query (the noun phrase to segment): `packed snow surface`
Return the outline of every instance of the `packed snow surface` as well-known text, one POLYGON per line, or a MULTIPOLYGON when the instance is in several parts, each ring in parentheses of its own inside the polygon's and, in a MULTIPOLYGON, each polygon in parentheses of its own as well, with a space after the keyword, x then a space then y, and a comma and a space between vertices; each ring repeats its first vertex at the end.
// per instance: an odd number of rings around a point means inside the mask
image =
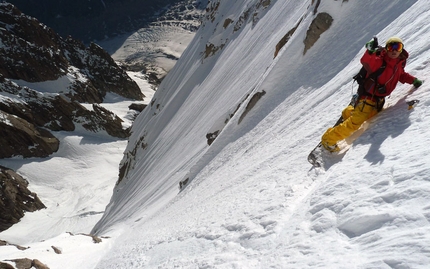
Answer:
MULTIPOLYGON (((429 44, 425 37, 429 35, 430 6, 427 0, 321 1, 317 12, 328 12, 333 18, 333 24, 304 55, 304 41, 309 26, 316 15, 310 1, 273 1, 265 8, 258 1, 220 1, 213 16, 209 16, 153 97, 151 104, 135 121, 121 164, 129 163, 132 168, 121 182, 114 188, 114 162, 94 163, 103 158, 121 159, 113 148, 120 142, 93 139, 86 143, 69 143, 70 151, 77 148, 76 155, 95 150, 82 146, 103 144, 103 150, 79 157, 80 163, 69 169, 94 168, 92 185, 101 180, 94 171, 109 173, 110 183, 103 182, 113 195, 105 210, 94 207, 80 212, 105 212, 91 232, 102 238, 102 243, 94 244, 88 236, 65 233, 73 230, 72 224, 59 221, 56 228, 65 230, 60 234, 50 233, 46 228, 36 242, 34 232, 21 237, 20 232, 35 225, 31 215, 50 214, 54 217, 63 213, 60 206, 26 215, 21 223, 0 235, 1 239, 31 247, 23 252, 11 246, 0 247, 0 260, 22 257, 37 258, 52 268, 358 268, 428 268, 430 261, 430 159, 427 153, 430 142, 429 44), (382 43, 392 35, 401 36, 410 56, 405 70, 426 82, 418 90, 400 83, 386 103, 385 109, 371 120, 344 155, 332 157, 323 169, 313 169, 306 159, 326 129, 335 122, 356 88, 351 78, 360 68, 359 60, 364 51, 363 45, 376 34, 382 43), (282 37, 297 25, 296 30, 275 59, 275 46, 282 37), (243 118, 246 106, 257 92, 263 96, 243 118), (218 129, 222 131, 209 147, 205 135, 218 129), (223 47, 205 59, 206 44, 223 47), (253 15, 236 30, 232 29, 248 10, 253 15), (406 101, 421 100, 414 108, 409 110, 406 101), (179 182, 187 178, 189 184, 179 192, 179 182), (50 246, 62 247, 63 255, 55 254, 50 246), (226 18, 236 22, 225 27, 226 18)), ((33 172, 45 162, 22 164, 21 160, 1 160, 2 164, 17 163, 12 167, 39 180, 30 184, 30 188, 41 194, 66 183, 52 180, 51 172, 33 172)), ((68 181, 81 180, 76 188, 68 190, 61 203, 76 203, 77 195, 86 191, 80 173, 68 181)), ((93 188, 89 200, 95 202, 108 192, 93 188)), ((76 227, 86 226, 76 217, 76 227)), ((66 164, 54 156, 59 166, 66 164)))

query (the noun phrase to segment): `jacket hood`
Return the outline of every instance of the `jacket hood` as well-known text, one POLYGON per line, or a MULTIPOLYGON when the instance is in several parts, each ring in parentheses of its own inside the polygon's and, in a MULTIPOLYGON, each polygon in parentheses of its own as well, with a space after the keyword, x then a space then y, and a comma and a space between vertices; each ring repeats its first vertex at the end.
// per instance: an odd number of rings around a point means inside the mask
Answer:
POLYGON ((399 57, 402 61, 403 59, 405 60, 409 58, 409 53, 404 49, 403 49, 401 54, 400 55, 399 57))

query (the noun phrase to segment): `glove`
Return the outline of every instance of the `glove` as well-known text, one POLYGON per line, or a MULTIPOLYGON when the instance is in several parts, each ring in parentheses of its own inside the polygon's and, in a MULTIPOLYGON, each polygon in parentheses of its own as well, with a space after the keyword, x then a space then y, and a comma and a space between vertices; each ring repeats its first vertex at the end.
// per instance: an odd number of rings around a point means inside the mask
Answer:
POLYGON ((424 82, 418 79, 416 77, 413 82, 413 86, 416 88, 420 87, 422 84, 424 82))
POLYGON ((377 40, 374 39, 366 43, 365 47, 369 53, 369 54, 373 54, 377 49, 378 48, 378 44, 377 40))

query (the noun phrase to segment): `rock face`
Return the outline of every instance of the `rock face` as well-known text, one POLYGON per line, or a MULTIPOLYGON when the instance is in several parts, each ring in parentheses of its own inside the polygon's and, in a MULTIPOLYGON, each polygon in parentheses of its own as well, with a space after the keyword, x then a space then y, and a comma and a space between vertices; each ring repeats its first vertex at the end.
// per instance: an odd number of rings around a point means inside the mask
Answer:
POLYGON ((307 32, 306 39, 304 40, 305 46, 303 54, 305 54, 307 51, 309 49, 314 45, 323 33, 329 29, 333 21, 333 19, 331 15, 327 13, 323 12, 324 13, 319 13, 316 17, 312 22, 307 32))
POLYGON ((31 212, 45 208, 44 204, 39 199, 36 194, 31 192, 27 189, 28 183, 25 179, 10 169, 0 166, 0 231, 6 230, 24 216, 25 211, 31 212))
POLYGON ((42 24, 35 19, 25 15, 12 5, 7 3, 0 3, 0 33, 1 37, 0 56, 2 60, 0 64, 0 73, 4 78, 22 80, 29 82, 38 82, 50 80, 56 80, 63 76, 69 75, 76 76, 68 92, 64 94, 70 98, 82 102, 102 102, 106 92, 113 92, 125 97, 133 99, 140 99, 144 97, 136 83, 114 62, 110 55, 97 45, 92 43, 88 49, 80 42, 69 37, 65 40, 48 27, 42 24))
POLYGON ((121 120, 115 115, 95 103, 101 103, 108 92, 114 93, 124 97, 140 101, 144 97, 136 83, 114 61, 109 54, 96 44, 92 44, 87 48, 80 42, 71 38, 63 39, 51 29, 40 23, 35 19, 25 15, 11 4, 2 2, 0 6, 0 78, 0 124, 1 128, 0 148, 1 146, 0 158, 6 158, 15 156, 32 157, 47 157, 58 149, 59 141, 48 131, 73 131, 76 123, 93 132, 104 131, 113 136, 123 138, 128 137, 128 130, 123 130, 121 120), (79 102, 94 103, 93 110, 89 111, 82 106, 79 102), (49 82, 51 86, 43 86, 43 82, 49 82))
POLYGON ((11 157, 15 155, 19 155, 25 157, 46 157, 59 149, 59 141, 51 133, 44 129, 37 127, 23 119, 7 113, 0 111, 0 114, 3 121, 0 121, 0 144, 2 148, 0 154, 1 158, 11 157))
MULTIPOLYGON (((63 39, 50 28, 42 24, 37 20, 24 14, 10 3, 0 2, 0 158, 20 157, 25 158, 36 157, 40 158, 47 157, 58 150, 60 142, 51 132, 56 131, 74 131, 77 125, 93 132, 105 132, 114 137, 125 138, 129 136, 129 130, 123 128, 121 119, 113 113, 100 105, 108 92, 133 100, 142 100, 144 96, 136 83, 114 61, 107 52, 94 43, 87 48, 80 42, 70 37, 63 39), (92 104, 92 109, 86 109, 81 103, 92 104)), ((27 189, 27 181, 8 168, 0 167, 0 231, 7 229, 22 217, 25 211, 34 211, 45 207, 36 195, 27 189)))

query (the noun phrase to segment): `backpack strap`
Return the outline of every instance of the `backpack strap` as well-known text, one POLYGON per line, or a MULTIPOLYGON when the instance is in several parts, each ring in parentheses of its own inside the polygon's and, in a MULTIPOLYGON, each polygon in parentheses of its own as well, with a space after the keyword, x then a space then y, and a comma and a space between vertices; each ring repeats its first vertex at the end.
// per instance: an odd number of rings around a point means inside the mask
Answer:
POLYGON ((363 66, 360 70, 359 73, 354 76, 353 78, 359 85, 359 89, 358 87, 357 93, 360 97, 365 96, 369 96, 373 98, 375 97, 374 92, 373 94, 368 91, 370 89, 366 89, 365 85, 369 80, 373 81, 374 87, 374 88, 378 88, 379 86, 377 82, 377 78, 382 74, 386 67, 386 63, 384 60, 383 62, 379 69, 373 72, 368 76, 367 75, 367 71, 363 66))
MULTIPOLYGON (((363 85, 367 76, 367 71, 363 66, 360 70, 353 78, 360 86, 363 85)), ((383 59, 383 62, 380 68, 376 71, 370 74, 369 77, 373 77, 375 74, 375 78, 381 75, 384 70, 386 66, 386 63, 383 59)), ((383 50, 384 49, 382 46, 378 46, 378 47, 374 53, 379 56, 383 50)))
POLYGON ((380 76, 385 69, 386 67, 386 63, 384 59, 383 62, 380 68, 374 72, 372 73, 367 77, 372 78, 375 80, 376 83, 378 77, 380 76))
POLYGON ((374 72, 367 76, 367 71, 363 66, 360 70, 353 78, 361 87, 362 84, 363 86, 366 79, 367 78, 371 78, 375 80, 376 82, 377 77, 379 77, 385 69, 386 67, 386 63, 383 59, 383 62, 380 68, 374 72))

